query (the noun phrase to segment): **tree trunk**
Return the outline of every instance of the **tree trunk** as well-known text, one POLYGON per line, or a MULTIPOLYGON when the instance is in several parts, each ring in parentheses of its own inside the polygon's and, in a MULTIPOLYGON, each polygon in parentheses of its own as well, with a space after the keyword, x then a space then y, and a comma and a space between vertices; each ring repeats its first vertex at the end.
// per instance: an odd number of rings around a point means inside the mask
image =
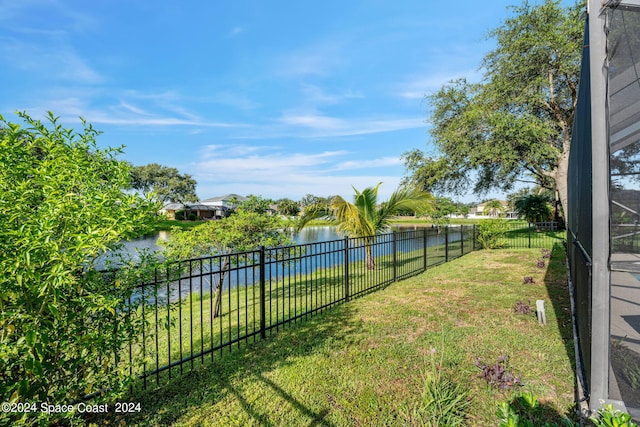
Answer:
POLYGON ((223 260, 223 264, 221 269, 217 276, 215 283, 215 290, 213 298, 212 315, 212 320, 219 316, 219 312, 221 303, 222 293, 222 289, 224 282, 225 276, 230 264, 230 256, 225 256, 223 260))
POLYGON ((570 151, 567 147, 563 152, 558 161, 554 176, 556 187, 561 205, 562 209, 562 215, 566 222, 567 219, 568 207, 568 178, 569 156, 570 151))
POLYGON ((365 262, 367 270, 375 270, 376 266, 375 260, 371 252, 371 248, 370 244, 365 246, 366 256, 366 260, 365 262))

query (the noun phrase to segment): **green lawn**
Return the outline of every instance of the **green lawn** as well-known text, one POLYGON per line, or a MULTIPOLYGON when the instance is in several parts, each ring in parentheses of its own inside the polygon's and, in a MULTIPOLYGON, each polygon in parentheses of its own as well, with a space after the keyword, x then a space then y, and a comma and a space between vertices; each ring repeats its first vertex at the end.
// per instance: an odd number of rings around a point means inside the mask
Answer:
POLYGON ((202 425, 341 426, 424 425, 426 404, 424 396, 434 372, 445 376, 466 392, 466 424, 480 426, 497 425, 496 402, 512 400, 517 392, 492 388, 479 376, 480 370, 473 364, 479 356, 487 365, 494 364, 502 354, 508 355, 508 369, 522 378, 524 391, 533 391, 540 399, 543 416, 554 423, 572 412, 574 397, 573 343, 563 254, 559 244, 555 249, 551 263, 542 268, 536 266, 541 254, 541 249, 478 251, 366 296, 341 305, 307 321, 292 325, 265 340, 216 356, 213 363, 197 361, 194 370, 160 388, 137 392, 129 400, 141 403, 142 412, 101 421, 145 425, 198 426, 202 425), (513 307, 518 301, 535 303, 536 298, 547 302, 547 326, 540 326, 533 315, 514 314, 513 307), (534 284, 523 284, 524 276, 532 276, 534 284))
POLYGON ((165 219, 161 220, 158 220, 155 225, 154 230, 155 232, 160 231, 168 231, 172 229, 170 228, 176 227, 184 229, 192 228, 202 224, 207 221, 188 221, 172 220, 165 219))

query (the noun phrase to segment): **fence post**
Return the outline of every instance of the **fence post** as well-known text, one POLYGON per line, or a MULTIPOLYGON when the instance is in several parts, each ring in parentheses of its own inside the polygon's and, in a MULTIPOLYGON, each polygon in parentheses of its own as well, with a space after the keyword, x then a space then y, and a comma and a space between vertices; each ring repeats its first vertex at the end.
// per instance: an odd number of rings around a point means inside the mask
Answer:
POLYGON ((265 247, 261 245, 259 254, 260 272, 260 335, 262 339, 266 339, 266 288, 265 284, 266 280, 265 270, 266 266, 265 259, 265 247))
POLYGON ((445 226, 445 262, 448 262, 449 258, 448 254, 449 250, 448 230, 450 228, 447 226, 445 226))
POLYGON ((460 232, 461 250, 461 256, 465 255, 464 254, 464 226, 462 225, 460 225, 460 232))
POLYGON ((423 227, 423 270, 426 271, 428 262, 427 257, 427 244, 428 240, 427 236, 428 236, 427 230, 428 229, 423 227))
POLYGON ((532 225, 529 221, 528 223, 528 248, 531 248, 531 225, 532 225))
POLYGON ((477 231, 476 224, 473 224, 472 227, 472 245, 473 251, 477 250, 477 231))
POLYGON ((393 281, 395 282, 397 279, 397 249, 396 232, 397 231, 393 230, 392 235, 392 241, 393 261, 393 281))
POLYGON ((348 301, 350 297, 349 282, 349 238, 345 236, 344 241, 344 258, 345 292, 345 300, 348 301))

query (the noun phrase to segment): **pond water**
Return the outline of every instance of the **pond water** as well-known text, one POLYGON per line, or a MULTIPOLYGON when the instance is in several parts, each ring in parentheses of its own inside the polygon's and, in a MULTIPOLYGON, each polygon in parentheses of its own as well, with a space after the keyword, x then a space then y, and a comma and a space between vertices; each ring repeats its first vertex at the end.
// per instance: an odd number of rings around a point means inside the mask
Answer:
MULTIPOLYGON (((337 233, 335 226, 310 226, 303 229, 297 233, 292 233, 292 238, 296 244, 303 244, 328 241, 344 238, 337 233)), ((124 242, 123 252, 136 258, 136 252, 141 250, 156 251, 160 249, 158 242, 160 240, 167 240, 170 236, 170 232, 166 231, 159 231, 161 232, 149 235, 144 237, 124 242)), ((403 225, 393 227, 394 230, 401 231, 416 230, 425 226, 420 225, 403 225)))
MULTIPOLYGON (((334 250, 323 245, 307 247, 303 250, 308 257, 308 261, 293 264, 288 266, 286 274, 300 274, 310 273, 317 268, 325 268, 344 262, 342 251, 333 252, 331 257, 316 257, 312 255, 318 250, 320 256, 323 251, 334 250)), ((344 238, 337 234, 336 226, 317 226, 306 228, 292 235, 292 239, 296 244, 301 245, 312 243, 334 241, 344 238)), ((170 238, 170 233, 165 231, 137 239, 125 242, 120 253, 125 257, 138 258, 137 253, 142 250, 153 251, 161 250, 158 241, 170 238)), ((186 297, 190 292, 188 286, 181 288, 176 281, 169 291, 164 289, 159 292, 158 296, 170 300, 186 297)), ((117 266, 118 254, 110 254, 97 260, 98 269, 117 266), (109 259, 116 264, 108 265, 109 259)), ((445 234, 436 234, 428 236, 427 247, 444 244, 445 234)), ((224 288, 235 287, 238 279, 236 275, 228 274, 224 288)), ((267 279, 284 274, 284 270, 280 271, 269 267, 265 272, 267 279)), ((377 248, 377 256, 389 254, 392 247, 386 243, 377 248)), ((418 225, 394 227, 395 231, 404 231, 417 230, 425 227, 418 225)), ((350 262, 364 259, 364 251, 357 250, 350 255, 350 262)), ((398 242, 398 251, 402 252, 417 249, 411 244, 398 242)), ((452 235, 448 237, 450 242, 459 241, 461 235, 452 235)), ((257 279, 253 277, 244 279, 250 282, 257 279)), ((251 271, 250 276, 256 273, 251 271)))
MULTIPOLYGON (((115 254, 113 253, 101 256, 96 261, 96 265, 98 269, 102 269, 106 268, 109 262, 118 264, 118 260, 122 255, 126 258, 130 257, 134 260, 138 259, 138 253, 141 251, 155 252, 161 249, 157 241, 170 239, 170 231, 161 231, 136 239, 123 242, 123 248, 115 254)), ((340 239, 344 237, 338 234, 335 226, 312 226, 303 228, 300 232, 292 233, 292 240, 297 244, 303 244, 328 241, 340 239)), ((392 227, 394 230, 401 231, 416 230, 424 227, 424 225, 417 224, 415 225, 401 225, 392 227)))

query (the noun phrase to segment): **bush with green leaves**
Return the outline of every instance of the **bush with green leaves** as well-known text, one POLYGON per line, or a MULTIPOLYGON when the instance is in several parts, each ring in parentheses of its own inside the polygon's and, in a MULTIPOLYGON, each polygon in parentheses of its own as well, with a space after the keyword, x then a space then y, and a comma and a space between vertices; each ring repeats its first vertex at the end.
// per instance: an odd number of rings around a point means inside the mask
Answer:
POLYGON ((612 404, 605 404, 597 413, 597 414, 589 419, 597 427, 638 427, 638 425, 632 421, 631 417, 629 414, 616 409, 612 404))
POLYGON ((477 240, 484 249, 494 249, 502 247, 506 244, 505 237, 508 230, 508 225, 506 221, 501 219, 492 219, 488 220, 484 220, 479 223, 478 228, 477 240))
MULTIPOLYGON (((149 230, 159 207, 125 190, 129 186, 130 168, 127 163, 116 158, 122 149, 99 149, 96 142, 97 131, 84 121, 81 132, 62 127, 51 113, 47 124, 19 112, 22 124, 11 123, 0 117, 0 262, 0 399, 7 402, 48 402, 54 404, 70 404, 86 395, 105 390, 116 392, 128 379, 124 365, 117 367, 114 362, 121 347, 139 328, 142 322, 124 302, 132 293, 129 283, 138 280, 145 270, 129 270, 125 268, 109 277, 97 271, 95 260, 103 254, 117 247, 121 241, 149 230)), ((0 423, 33 423, 33 416, 0 413, 0 423)))
POLYGON ((498 404, 497 415, 499 423, 499 427, 557 427, 561 426, 568 427, 577 427, 581 425, 567 416, 556 414, 556 420, 547 420, 550 414, 545 414, 546 408, 540 405, 538 398, 530 391, 524 392, 517 396, 510 402, 502 402, 498 404))

